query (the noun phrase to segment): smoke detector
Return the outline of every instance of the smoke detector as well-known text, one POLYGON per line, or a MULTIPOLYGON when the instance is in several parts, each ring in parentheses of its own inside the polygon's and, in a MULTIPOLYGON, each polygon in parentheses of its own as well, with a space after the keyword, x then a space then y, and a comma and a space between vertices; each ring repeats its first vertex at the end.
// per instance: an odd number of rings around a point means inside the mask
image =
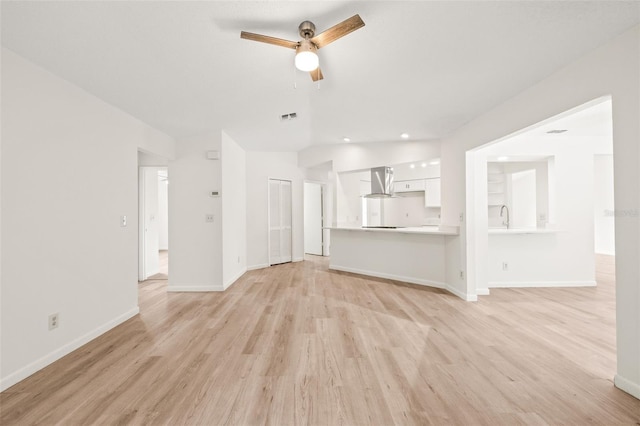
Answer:
POLYGON ((288 121, 297 118, 297 113, 293 112, 294 113, 285 114, 281 115, 280 118, 281 121, 288 121))

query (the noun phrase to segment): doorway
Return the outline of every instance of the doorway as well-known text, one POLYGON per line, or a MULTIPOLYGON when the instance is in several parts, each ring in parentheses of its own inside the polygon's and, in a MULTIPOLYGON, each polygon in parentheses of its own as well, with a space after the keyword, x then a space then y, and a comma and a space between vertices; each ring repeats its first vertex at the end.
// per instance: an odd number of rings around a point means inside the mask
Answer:
POLYGON ((468 221, 467 232, 472 237, 467 261, 469 285, 479 295, 489 295, 490 288, 507 287, 588 287, 597 285, 595 274, 598 256, 603 254, 612 257, 614 253, 613 188, 613 160, 612 105, 610 97, 597 99, 487 145, 467 152, 467 195, 468 221))
POLYGON ((273 265, 292 262, 292 184, 290 180, 269 179, 268 189, 269 219, 268 217, 269 229, 269 265, 273 265))
POLYGON ((151 280, 168 280, 168 188, 169 180, 167 167, 141 166, 139 170, 139 263, 138 281, 151 280))
POLYGON ((311 182, 304 182, 304 250, 305 254, 324 256, 324 240, 323 236, 324 218, 324 188, 323 184, 311 182))

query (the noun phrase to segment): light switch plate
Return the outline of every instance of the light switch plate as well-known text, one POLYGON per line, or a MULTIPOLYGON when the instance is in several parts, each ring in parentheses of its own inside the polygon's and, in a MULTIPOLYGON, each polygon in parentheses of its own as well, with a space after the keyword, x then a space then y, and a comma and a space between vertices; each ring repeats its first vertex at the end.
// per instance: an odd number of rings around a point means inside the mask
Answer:
POLYGON ((122 227, 126 227, 127 225, 127 217, 128 216, 124 215, 120 217, 120 226, 122 227))

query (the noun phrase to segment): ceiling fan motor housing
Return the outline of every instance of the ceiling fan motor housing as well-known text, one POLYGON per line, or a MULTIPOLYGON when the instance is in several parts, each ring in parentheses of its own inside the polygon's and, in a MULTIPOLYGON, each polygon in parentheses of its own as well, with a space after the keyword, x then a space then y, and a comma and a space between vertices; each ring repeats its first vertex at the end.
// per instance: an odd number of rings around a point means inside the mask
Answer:
POLYGON ((314 37, 316 27, 315 26, 312 22, 308 21, 303 21, 299 26, 299 35, 305 39, 309 39, 314 37))

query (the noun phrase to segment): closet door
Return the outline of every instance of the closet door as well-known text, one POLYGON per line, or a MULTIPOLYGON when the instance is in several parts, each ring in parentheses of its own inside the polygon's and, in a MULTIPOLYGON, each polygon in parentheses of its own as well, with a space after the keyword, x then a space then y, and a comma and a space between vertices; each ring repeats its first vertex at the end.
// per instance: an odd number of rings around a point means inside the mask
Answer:
POLYGON ((292 261, 292 244, 291 240, 292 236, 292 207, 291 182, 282 180, 270 179, 269 182, 269 264, 273 265, 292 261))

